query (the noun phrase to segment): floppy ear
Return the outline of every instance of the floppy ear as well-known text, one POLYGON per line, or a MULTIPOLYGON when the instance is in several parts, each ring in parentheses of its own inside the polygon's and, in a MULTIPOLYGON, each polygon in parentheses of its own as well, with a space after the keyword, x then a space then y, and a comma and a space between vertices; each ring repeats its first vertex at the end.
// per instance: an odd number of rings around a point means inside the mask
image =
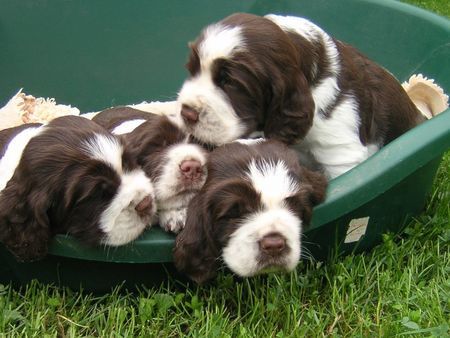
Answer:
POLYGON ((192 42, 191 41, 188 45, 190 52, 188 60, 185 66, 187 68, 191 75, 194 75, 198 73, 200 69, 200 59, 196 45, 192 42))
POLYGON ((306 199, 304 207, 304 219, 306 224, 309 224, 312 217, 312 211, 314 206, 323 202, 326 196, 326 189, 328 185, 328 182, 324 175, 318 172, 311 171, 301 166, 301 177, 303 182, 300 191, 305 195, 306 199))
POLYGON ((309 85, 304 75, 297 69, 294 76, 290 74, 283 74, 280 79, 274 79, 272 86, 272 99, 265 118, 264 131, 266 137, 279 140, 286 144, 293 144, 303 139, 311 127, 313 121, 315 105, 309 85))
POLYGON ((288 203, 295 211, 299 212, 304 225, 308 226, 311 220, 314 206, 324 201, 326 194, 326 190, 328 183, 324 175, 320 173, 309 170, 303 167, 299 167, 298 173, 300 180, 300 188, 297 194, 288 198, 288 203))
MULTIPOLYGON (((121 182, 113 182, 114 174, 109 177, 107 176, 107 172, 99 173, 87 170, 80 170, 79 174, 67 183, 64 192, 64 207, 66 210, 71 208, 75 205, 81 203, 90 198, 97 196, 109 199, 113 197, 116 192, 116 188, 121 182)), ((106 170, 111 171, 113 170, 105 166, 106 170)))
POLYGON ((309 199, 314 206, 320 203, 325 199, 326 195, 326 189, 328 185, 328 182, 326 178, 322 173, 310 170, 303 167, 301 169, 301 175, 304 181, 308 182, 309 199))
POLYGON ((13 255, 20 261, 34 261, 42 258, 47 254, 50 231, 49 220, 47 214, 50 199, 47 192, 39 191, 30 191, 16 182, 10 182, 4 190, 0 194, 0 240, 13 255))
POLYGON ((103 163, 92 160, 85 163, 85 167, 77 167, 78 172, 74 172, 70 179, 66 183, 63 190, 60 194, 61 200, 51 210, 53 215, 57 215, 58 219, 52 225, 54 233, 67 233, 78 239, 87 245, 98 245, 101 239, 105 234, 98 225, 100 215, 113 199, 120 185, 120 179, 115 173, 113 169, 103 163))
POLYGON ((188 207, 186 223, 184 228, 178 235, 176 239, 173 257, 176 268, 181 272, 186 274, 197 283, 201 284, 214 277, 217 274, 219 253, 214 244, 212 237, 212 228, 210 212, 206 203, 202 195, 197 195, 191 201, 188 207))

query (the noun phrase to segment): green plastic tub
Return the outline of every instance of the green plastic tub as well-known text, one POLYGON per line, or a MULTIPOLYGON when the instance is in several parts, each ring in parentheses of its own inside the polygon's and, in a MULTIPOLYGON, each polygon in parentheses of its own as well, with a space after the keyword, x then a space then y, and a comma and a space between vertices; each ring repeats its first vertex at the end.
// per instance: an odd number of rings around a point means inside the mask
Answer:
MULTIPOLYGON (((338 38, 353 44, 389 70, 402 82, 414 73, 421 73, 435 80, 450 93, 450 24, 448 20, 419 9, 393 1, 354 1, 350 0, 282 1, 211 1, 207 0, 185 1, 132 1, 112 0, 108 1, 36 0, 8 1, 0 1, 0 97, 2 105, 20 88, 35 96, 54 97, 59 102, 76 106, 85 112, 98 110, 110 106, 156 100, 173 100, 187 73, 183 68, 188 54, 187 42, 194 39, 202 27, 237 11, 259 14, 275 13, 296 15, 308 17, 338 38)), ((304 240, 308 248, 317 259, 324 259, 337 249, 343 252, 368 249, 379 243, 382 234, 388 231, 399 231, 411 216, 421 212, 443 153, 450 148, 450 110, 397 139, 365 162, 330 183, 327 200, 316 209, 310 229, 306 231, 304 240)), ((49 257, 40 262, 20 264, 0 246, 0 282, 26 283, 34 278, 42 281, 76 288, 81 285, 88 290, 101 291, 123 282, 130 287, 142 284, 150 285, 175 273, 171 262, 174 237, 156 228, 147 232, 135 242, 124 247, 88 249, 71 238, 61 235, 52 240, 49 257)))

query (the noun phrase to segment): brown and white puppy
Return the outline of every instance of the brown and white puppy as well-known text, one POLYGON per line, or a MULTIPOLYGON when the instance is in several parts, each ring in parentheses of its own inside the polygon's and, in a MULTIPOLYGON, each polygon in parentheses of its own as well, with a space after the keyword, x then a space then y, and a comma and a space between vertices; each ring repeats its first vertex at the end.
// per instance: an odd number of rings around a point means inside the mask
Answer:
POLYGON ((81 117, 69 116, 55 119, 47 125, 29 124, 0 131, 0 241, 21 261, 28 261, 42 258, 47 252, 49 240, 56 233, 70 234, 89 245, 107 245, 118 246, 129 242, 138 237, 152 220, 156 212, 154 200, 154 189, 150 180, 126 150, 118 137, 113 135, 95 123, 81 117))
POLYGON ((128 107, 116 107, 101 112, 94 117, 93 121, 109 129, 112 133, 122 135, 128 151, 136 158, 138 163, 152 180, 154 185, 158 211, 159 225, 167 231, 178 232, 184 225, 186 217, 186 209, 189 202, 203 185, 206 179, 206 153, 199 145, 191 143, 188 135, 181 130, 172 120, 167 117, 144 112, 128 107))
POLYGON ((399 83, 390 73, 369 59, 352 46, 331 37, 319 27, 306 19, 290 16, 268 15, 263 17, 239 12, 205 28, 195 42, 190 45, 191 51, 187 67, 191 75, 184 83, 178 95, 178 101, 186 130, 202 142, 219 145, 247 136, 256 131, 263 131, 266 138, 275 138, 287 144, 300 144, 302 149, 306 149, 323 168, 325 174, 331 178, 338 176, 363 161, 380 148, 424 120, 399 83))
POLYGON ((274 269, 290 271, 296 267, 301 255, 301 229, 310 222, 313 207, 324 199, 327 183, 325 177, 321 174, 310 171, 299 165, 297 153, 276 140, 246 143, 234 142, 217 148, 210 154, 208 162, 208 178, 200 193, 194 197, 189 205, 186 226, 177 237, 174 252, 174 261, 177 268, 198 283, 203 283, 215 275, 221 261, 237 275, 245 277, 267 272, 274 269))

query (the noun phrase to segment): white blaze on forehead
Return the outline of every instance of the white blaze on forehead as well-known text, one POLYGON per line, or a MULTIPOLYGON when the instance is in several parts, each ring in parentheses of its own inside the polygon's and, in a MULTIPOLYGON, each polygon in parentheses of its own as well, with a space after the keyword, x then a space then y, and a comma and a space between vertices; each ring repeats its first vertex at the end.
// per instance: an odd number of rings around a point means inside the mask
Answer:
POLYGON ((122 158, 123 150, 122 146, 118 140, 112 136, 108 136, 100 134, 95 134, 95 136, 90 138, 83 143, 82 147, 88 154, 92 158, 103 162, 109 165, 119 173, 123 172, 122 171, 122 158))
POLYGON ((133 131, 142 124, 147 121, 144 119, 134 119, 136 120, 132 120, 126 121, 122 123, 115 127, 112 131, 113 134, 120 135, 129 133, 133 131))
POLYGON ((23 152, 25 148, 31 139, 41 133, 44 129, 44 127, 33 127, 25 129, 16 135, 9 143, 3 156, 0 160, 0 191, 4 189, 9 181, 12 177, 17 167, 20 162, 23 152))
POLYGON ((293 195, 299 190, 299 184, 289 175, 289 171, 286 165, 283 161, 279 161, 275 162, 271 161, 263 161, 258 163, 253 160, 249 166, 249 170, 247 175, 256 191, 260 194, 262 203, 268 208, 273 208, 281 205, 284 199, 293 195))
POLYGON ((230 27, 219 24, 211 25, 205 29, 203 39, 199 46, 198 52, 200 57, 201 67, 204 70, 209 69, 212 63, 219 58, 227 58, 231 57, 233 53, 242 49, 245 47, 243 38, 240 27, 230 27))

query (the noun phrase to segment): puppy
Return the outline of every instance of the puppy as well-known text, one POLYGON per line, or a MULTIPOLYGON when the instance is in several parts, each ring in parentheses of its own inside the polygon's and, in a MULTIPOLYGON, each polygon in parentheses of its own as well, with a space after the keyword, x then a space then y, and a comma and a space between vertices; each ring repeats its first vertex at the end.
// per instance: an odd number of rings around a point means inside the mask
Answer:
POLYGON ((202 283, 215 276, 220 260, 237 275, 245 277, 263 273, 274 269, 290 271, 296 267, 301 253, 301 229, 310 222, 313 207, 324 199, 327 182, 323 175, 308 170, 299 165, 297 154, 278 141, 271 140, 258 142, 235 142, 219 147, 210 154, 208 162, 208 178, 200 193, 193 198, 188 208, 186 226, 177 237, 174 252, 174 261, 177 268, 198 283, 202 283))
POLYGON ((167 231, 178 232, 184 225, 186 217, 186 208, 191 199, 203 185, 206 179, 206 153, 199 145, 191 143, 188 136, 171 120, 167 117, 144 112, 128 107, 117 107, 103 111, 94 117, 93 121, 107 128, 115 134, 123 135, 128 151, 136 158, 138 163, 154 183, 158 211, 159 225, 167 231))
POLYGON ((95 123, 81 117, 69 116, 55 119, 45 126, 37 124, 29 124, 0 131, 0 241, 21 261, 30 261, 39 259, 46 255, 50 238, 56 233, 67 233, 90 245, 108 245, 117 246, 130 242, 139 236, 148 224, 152 223, 156 210, 154 199, 154 189, 150 180, 125 149, 120 139, 95 123))
POLYGON ((261 17, 250 14, 235 14, 205 28, 195 42, 190 45, 191 50, 187 66, 190 76, 184 83, 178 95, 178 102, 185 129, 202 142, 220 145, 251 134, 256 131, 263 131, 266 137, 278 139, 287 144, 297 144, 310 153, 328 177, 333 178, 347 171, 408 130, 425 120, 396 79, 387 71, 373 62, 353 47, 330 36, 319 27, 307 20, 299 17, 272 15, 261 17))

